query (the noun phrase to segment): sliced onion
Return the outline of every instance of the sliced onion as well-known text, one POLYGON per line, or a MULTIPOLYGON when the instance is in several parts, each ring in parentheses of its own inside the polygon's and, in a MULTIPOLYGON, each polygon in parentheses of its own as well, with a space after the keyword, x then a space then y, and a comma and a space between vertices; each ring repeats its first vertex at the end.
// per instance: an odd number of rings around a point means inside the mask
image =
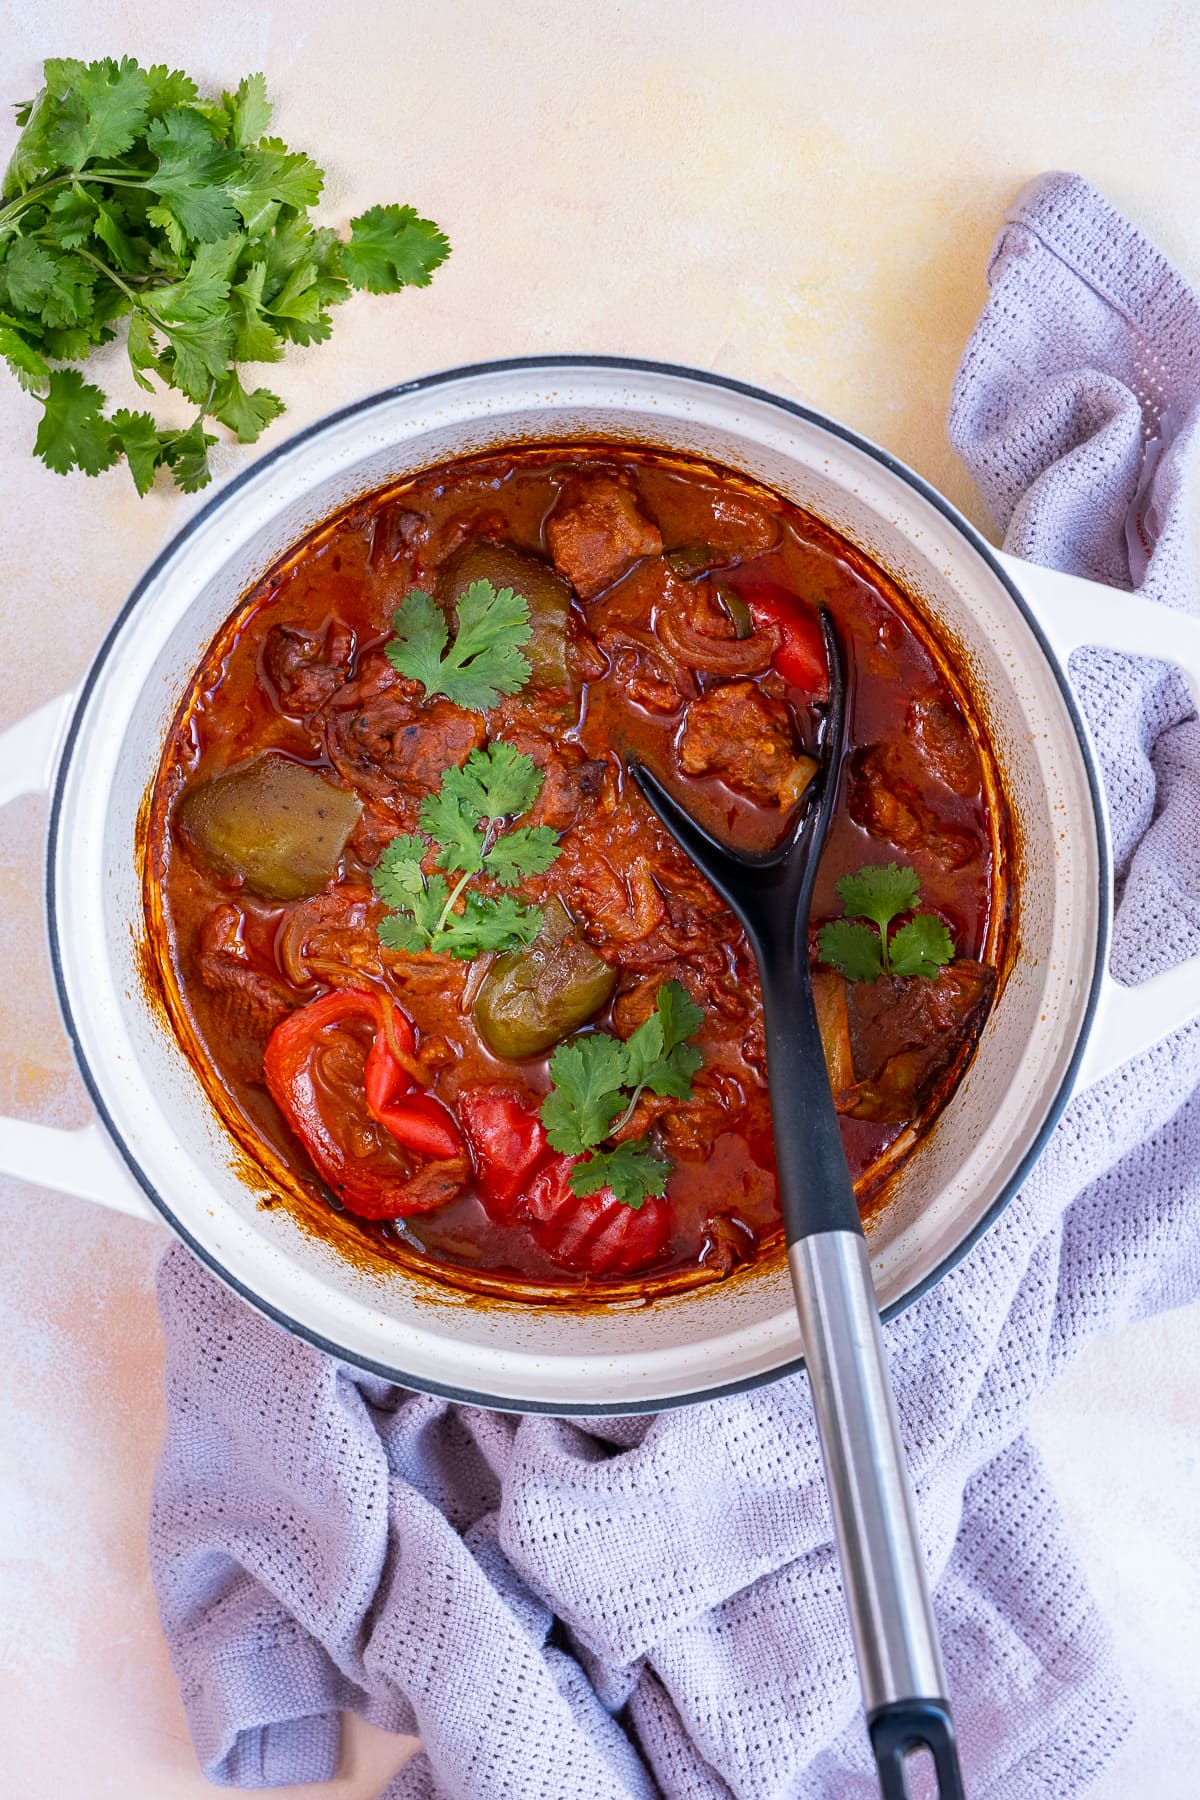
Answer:
POLYGON ((782 809, 786 810, 795 805, 805 792, 819 768, 819 764, 811 757, 803 754, 798 757, 789 773, 781 779, 779 791, 779 802, 782 809))
POLYGON ((716 639, 698 631, 679 616, 677 612, 663 608, 655 620, 656 634, 669 652, 689 667, 711 673, 732 676, 748 676, 765 672, 783 639, 779 627, 773 624, 743 639, 716 639))

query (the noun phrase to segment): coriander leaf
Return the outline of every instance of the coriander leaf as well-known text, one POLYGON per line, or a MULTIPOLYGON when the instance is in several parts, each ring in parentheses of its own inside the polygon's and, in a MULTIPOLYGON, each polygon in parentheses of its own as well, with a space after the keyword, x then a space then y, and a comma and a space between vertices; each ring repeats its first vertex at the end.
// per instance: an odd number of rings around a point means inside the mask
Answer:
POLYGON ((181 321, 163 325, 169 348, 159 360, 171 381, 184 395, 198 404, 207 403, 212 386, 222 377, 227 366, 232 331, 227 317, 214 316, 202 321, 181 321))
POLYGON ((429 693, 440 691, 436 685, 441 666, 440 659, 450 637, 443 612, 424 590, 413 588, 393 614, 393 635, 385 647, 385 653, 397 672, 423 682, 429 693))
POLYGON ((478 815, 469 809, 465 811, 444 777, 442 787, 423 801, 418 818, 420 829, 438 842, 437 866, 448 871, 478 872, 484 868, 483 837, 478 828, 478 815))
POLYGON ((487 710, 495 706, 500 693, 513 694, 529 679, 530 665, 518 648, 531 636, 528 603, 509 588, 497 592, 489 581, 476 581, 465 590, 457 605, 459 628, 453 645, 447 649, 449 635, 444 615, 425 591, 413 588, 393 615, 393 636, 385 647, 389 659, 399 672, 422 683, 428 696, 443 694, 466 709, 487 710))
POLYGON ((429 947, 450 902, 451 891, 448 884, 441 876, 431 875, 426 878, 423 889, 412 896, 409 902, 409 909, 412 913, 417 926, 423 934, 423 948, 429 947))
POLYGON ((153 385, 145 376, 144 370, 160 371, 159 357, 149 320, 141 310, 134 312, 129 323, 126 348, 133 378, 139 387, 148 392, 153 392, 153 385))
POLYGON ((146 185, 163 199, 188 235, 202 242, 217 241, 236 230, 236 211, 222 184, 238 169, 238 155, 222 147, 199 113, 191 108, 176 108, 150 124, 146 134, 147 144, 158 160, 158 169, 145 177, 146 185))
POLYGON ((457 625, 455 652, 459 658, 469 658, 489 653, 494 657, 509 656, 514 659, 513 678, 517 686, 505 689, 497 679, 501 692, 513 692, 529 678, 529 664, 516 648, 527 642, 532 633, 529 604, 526 599, 509 588, 495 589, 489 580, 476 580, 459 595, 456 605, 457 625))
POLYGON ((915 870, 892 863, 885 865, 866 865, 855 874, 842 877, 836 884, 848 917, 860 917, 872 920, 883 930, 897 915, 912 910, 920 894, 920 880, 915 870))
POLYGON ((111 59, 80 65, 59 105, 56 122, 48 138, 54 156, 66 166, 77 170, 91 158, 114 159, 129 150, 146 120, 150 91, 147 78, 134 59, 126 58, 119 65, 111 59))
POLYGON ((625 1047, 608 1033, 598 1032, 559 1046, 550 1060, 550 1075, 554 1085, 542 1103, 541 1116, 551 1147, 567 1155, 577 1155, 603 1142, 624 1104, 621 1092, 628 1071, 625 1047))
POLYGON ((0 268, 0 281, 11 305, 19 311, 40 314, 46 301, 54 292, 59 279, 59 264, 56 258, 30 239, 18 238, 11 241, 0 268))
POLYGON ((148 207, 146 216, 148 224, 155 226, 163 232, 175 257, 181 261, 187 256, 187 234, 182 223, 167 204, 148 207))
POLYGON ((70 362, 80 360, 86 356, 94 345, 111 340, 113 333, 93 321, 79 327, 46 327, 41 333, 41 347, 47 357, 57 361, 70 362))
POLYGON ((595 1151, 572 1171, 568 1179, 569 1188, 578 1196, 587 1196, 608 1188, 616 1199, 634 1210, 639 1210, 649 1196, 663 1196, 672 1165, 643 1138, 618 1144, 612 1151, 595 1151))
POLYGON ((217 386, 212 405, 212 412, 217 419, 235 432, 240 443, 253 443, 265 428, 284 411, 283 402, 267 388, 260 387, 246 393, 235 370, 225 377, 217 386))
POLYGON ((52 227, 57 242, 63 249, 73 249, 85 244, 92 235, 97 214, 96 207, 90 196, 81 188, 76 185, 58 192, 50 208, 52 227))
POLYGON ((656 997, 656 1007, 662 1026, 664 1052, 668 1054, 699 1031, 704 1021, 704 1009, 694 1001, 680 982, 673 980, 662 985, 656 997))
POLYGON ((157 288, 154 294, 154 310, 163 320, 197 322, 224 315, 232 273, 246 238, 235 230, 224 237, 198 245, 186 273, 179 281, 157 288))
POLYGON ((251 145, 264 134, 270 124, 273 108, 267 96, 265 77, 261 71, 242 78, 235 95, 226 94, 222 96, 224 107, 231 120, 233 143, 241 148, 251 145))
POLYGON ((645 1082, 646 1071, 652 1068, 663 1058, 663 1021, 657 1007, 630 1036, 625 1042, 627 1065, 627 1077, 629 1085, 640 1088, 645 1082))
POLYGON ((284 348, 282 340, 271 328, 262 315, 262 298, 266 272, 266 263, 257 260, 248 267, 242 280, 231 288, 229 298, 230 316, 234 331, 232 353, 236 361, 276 361, 282 356, 284 348))
POLYGON ((879 933, 867 925, 843 919, 824 925, 818 935, 819 952, 822 960, 840 972, 849 980, 873 980, 883 974, 882 947, 879 933))
POLYGON ((225 182, 225 190, 241 215, 249 232, 254 233, 262 228, 269 208, 276 203, 302 210, 316 203, 323 185, 323 171, 304 154, 290 152, 277 140, 267 139, 256 149, 243 153, 238 171, 225 182))
POLYGON ((426 880, 421 866, 428 849, 423 840, 413 833, 395 837, 384 849, 372 873, 372 881, 376 894, 390 907, 401 910, 411 908, 414 897, 424 893, 426 880))
POLYGON ((160 359, 160 366, 174 384, 189 398, 208 409, 210 391, 226 375, 234 330, 226 306, 231 270, 244 240, 236 233, 224 238, 200 245, 184 278, 156 291, 154 310, 170 348, 160 359))
POLYGON ((690 1095, 693 1077, 703 1062, 702 1051, 684 1041, 700 1029, 704 1010, 696 1005, 679 982, 664 983, 656 998, 656 1009, 626 1041, 630 1085, 640 1091, 644 1086, 661 1095, 686 1098, 690 1095))
POLYGON ((124 230, 116 207, 108 202, 96 200, 93 233, 106 247, 120 266, 127 271, 138 267, 140 259, 134 244, 124 230))
POLYGON ((464 913, 448 915, 445 927, 432 938, 431 949, 446 950, 455 958, 471 959, 488 952, 500 952, 527 945, 536 938, 544 920, 539 907, 522 904, 514 895, 504 894, 495 899, 490 899, 468 890, 464 896, 464 913))
POLYGON ((316 261, 311 258, 304 258, 291 267, 282 286, 265 307, 276 318, 312 323, 318 318, 321 308, 318 286, 319 271, 316 261))
MULTIPOLYGON (((439 934, 439 923, 450 901, 450 889, 442 876, 432 875, 425 878, 419 887, 410 893, 406 901, 404 910, 409 915, 418 937, 414 939, 410 933, 408 943, 402 945, 397 942, 394 947, 423 951, 430 948, 435 936, 439 934)), ((385 919, 380 926, 386 925, 390 923, 390 919, 385 919)))
POLYGON ((428 933, 411 917, 398 913, 390 913, 378 924, 378 935, 382 944, 387 948, 412 954, 420 953, 428 948, 428 933))
POLYGON ((544 778, 531 757, 503 739, 496 739, 483 748, 472 751, 462 769, 447 769, 442 785, 453 793, 459 804, 479 817, 496 820, 526 812, 538 798, 544 778))
POLYGON ((642 1084, 658 1095, 687 1099, 691 1096, 693 1079, 703 1063, 703 1052, 695 1045, 679 1045, 652 1065, 645 1073, 642 1084))
POLYGON ((35 439, 35 452, 55 471, 64 474, 76 466, 89 475, 95 475, 111 465, 117 453, 112 441, 111 427, 103 417, 104 394, 99 388, 85 383, 78 370, 52 370, 48 377, 47 391, 42 400, 44 411, 35 439))
POLYGON ((943 966, 953 960, 954 948, 950 934, 944 923, 933 914, 923 913, 917 915, 893 934, 888 945, 888 958, 891 972, 898 976, 935 977, 943 966))
POLYGON ((326 230, 313 231, 304 215, 284 217, 261 243, 268 270, 264 287, 263 310, 274 318, 282 335, 303 345, 328 338, 331 327, 326 308, 348 297, 350 288, 339 272, 340 245, 334 233, 326 230))
MULTIPOLYGON (((376 892, 393 908, 414 913, 422 934, 419 946, 463 958, 530 944, 543 924, 541 911, 506 893, 494 898, 466 890, 470 876, 484 871, 497 880, 519 880, 522 875, 545 867, 558 852, 554 833, 545 828, 506 833, 490 845, 491 832, 504 816, 495 809, 536 794, 543 778, 529 757, 500 741, 471 753, 463 770, 448 768, 438 790, 424 799, 417 819, 422 832, 434 840, 433 858, 438 868, 461 876, 453 891, 438 877, 438 906, 433 916, 422 911, 418 896, 435 890, 422 874, 421 862, 430 852, 423 838, 413 835, 393 841, 374 872, 376 892), (463 897, 462 912, 453 910, 460 893, 463 897)), ((415 947, 418 940, 408 933, 403 947, 415 947)))
POLYGON ((0 324, 0 352, 7 360, 10 368, 21 386, 30 391, 35 391, 48 377, 50 372, 48 364, 35 348, 14 328, 6 324, 0 324))
MULTIPOLYGON (((10 201, 57 166, 57 157, 50 147, 50 135, 57 117, 58 99, 50 93, 48 83, 33 101, 17 108, 17 121, 21 134, 13 151, 4 178, 2 196, 5 201, 10 201)), ((45 66, 48 78, 50 61, 45 66)))
POLYGON ((527 876, 543 873, 560 855, 557 831, 548 826, 514 828, 501 835, 486 854, 486 872, 502 883, 515 885, 527 876))
POLYGON ((112 416, 113 441, 127 458, 138 493, 144 496, 153 484, 162 453, 162 444, 154 418, 148 413, 118 409, 112 416))
POLYGON ((411 206, 377 205, 351 221, 350 240, 341 253, 344 272, 351 285, 378 293, 395 292, 407 285, 427 286, 435 269, 446 260, 450 250, 449 242, 433 222, 420 217, 411 206))
POLYGON ((54 283, 41 302, 42 315, 47 326, 68 328, 89 325, 94 311, 94 294, 97 278, 91 267, 77 258, 65 255, 55 255, 56 272, 54 283))
POLYGON ((207 485, 211 477, 207 452, 217 441, 212 435, 204 432, 201 422, 197 420, 188 430, 164 441, 162 459, 171 467, 176 484, 183 492, 194 492, 207 485))
POLYGON ((193 104, 198 99, 198 90, 194 81, 182 71, 169 69, 166 64, 155 64, 145 71, 148 87, 148 118, 155 119, 163 117, 168 111, 193 104))

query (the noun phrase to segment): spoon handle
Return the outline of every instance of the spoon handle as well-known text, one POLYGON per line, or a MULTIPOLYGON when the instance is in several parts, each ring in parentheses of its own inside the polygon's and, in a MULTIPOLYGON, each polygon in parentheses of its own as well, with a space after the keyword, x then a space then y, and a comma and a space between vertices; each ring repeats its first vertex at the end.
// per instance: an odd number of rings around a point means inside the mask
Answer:
POLYGON ((940 1800, 962 1800, 963 1792, 932 1605, 888 1370, 869 1257, 828 1081, 806 961, 799 943, 791 957, 764 972, 765 1020, 779 1191, 804 1356, 809 1375, 847 1607, 869 1727, 884 1800, 905 1800, 903 1762, 908 1750, 923 1745, 934 1757, 940 1800))
POLYGON ((847 1605, 868 1722, 885 1796, 906 1794, 894 1781, 906 1749, 923 1744, 933 1752, 942 1800, 961 1800, 962 1790, 933 1613, 889 1378, 866 1244, 860 1231, 819 1231, 792 1242, 788 1252, 806 1365, 809 1373, 847 1605), (887 1763, 892 1764, 893 1784, 886 1780, 887 1763))

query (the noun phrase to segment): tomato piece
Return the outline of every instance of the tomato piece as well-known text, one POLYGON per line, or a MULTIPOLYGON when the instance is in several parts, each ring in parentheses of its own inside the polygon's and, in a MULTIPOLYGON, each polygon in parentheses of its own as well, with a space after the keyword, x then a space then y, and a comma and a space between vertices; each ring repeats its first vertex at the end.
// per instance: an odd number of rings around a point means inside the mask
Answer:
POLYGON ((581 1159, 555 1154, 533 1175, 520 1216, 527 1218, 535 1240, 549 1256, 571 1270, 585 1274, 608 1275, 632 1273, 663 1257, 670 1243, 670 1210, 664 1198, 650 1197, 636 1210, 619 1201, 608 1188, 589 1196, 577 1196, 568 1186, 570 1174, 581 1159))
MULTIPOLYGON (((271 1035, 263 1058, 267 1087, 286 1122, 305 1147, 316 1170, 352 1214, 369 1219, 397 1218, 439 1207, 461 1190, 470 1171, 465 1146, 450 1113, 432 1096, 413 1091, 413 1079, 388 1049, 380 997, 358 990, 340 990, 313 1001, 284 1020, 271 1035)), ((393 1028, 402 1051, 415 1042, 410 1021, 396 1008, 393 1028)))
POLYGON ((783 631, 783 641, 773 657, 773 665, 786 682, 817 699, 826 699, 829 692, 827 657, 818 613, 813 606, 779 585, 764 581, 738 581, 735 576, 726 578, 748 605, 756 625, 775 624, 783 631))
POLYGON ((503 1223, 511 1220, 528 1179, 548 1151, 546 1133, 539 1116, 510 1094, 498 1088, 479 1088, 459 1094, 457 1105, 458 1115, 475 1161, 478 1190, 493 1216, 503 1223))

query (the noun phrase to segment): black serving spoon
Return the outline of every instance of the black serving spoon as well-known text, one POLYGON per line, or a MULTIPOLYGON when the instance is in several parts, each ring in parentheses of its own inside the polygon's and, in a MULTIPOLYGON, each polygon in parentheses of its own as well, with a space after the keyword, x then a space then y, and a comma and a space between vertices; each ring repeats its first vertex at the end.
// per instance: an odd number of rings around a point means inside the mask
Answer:
POLYGON ((906 1800, 905 1758, 922 1747, 933 1755, 940 1800, 962 1800, 963 1790, 939 1647, 888 1372, 868 1256, 826 1068, 812 990, 808 946, 811 897, 820 854, 833 815, 846 739, 846 674, 841 644, 831 616, 822 608, 821 619, 829 670, 830 698, 823 728, 820 770, 783 841, 765 854, 737 855, 702 831, 643 766, 631 760, 630 772, 658 817, 740 919, 755 954, 761 981, 778 1186, 805 1363, 809 1374, 864 1706, 884 1800, 906 1800))

